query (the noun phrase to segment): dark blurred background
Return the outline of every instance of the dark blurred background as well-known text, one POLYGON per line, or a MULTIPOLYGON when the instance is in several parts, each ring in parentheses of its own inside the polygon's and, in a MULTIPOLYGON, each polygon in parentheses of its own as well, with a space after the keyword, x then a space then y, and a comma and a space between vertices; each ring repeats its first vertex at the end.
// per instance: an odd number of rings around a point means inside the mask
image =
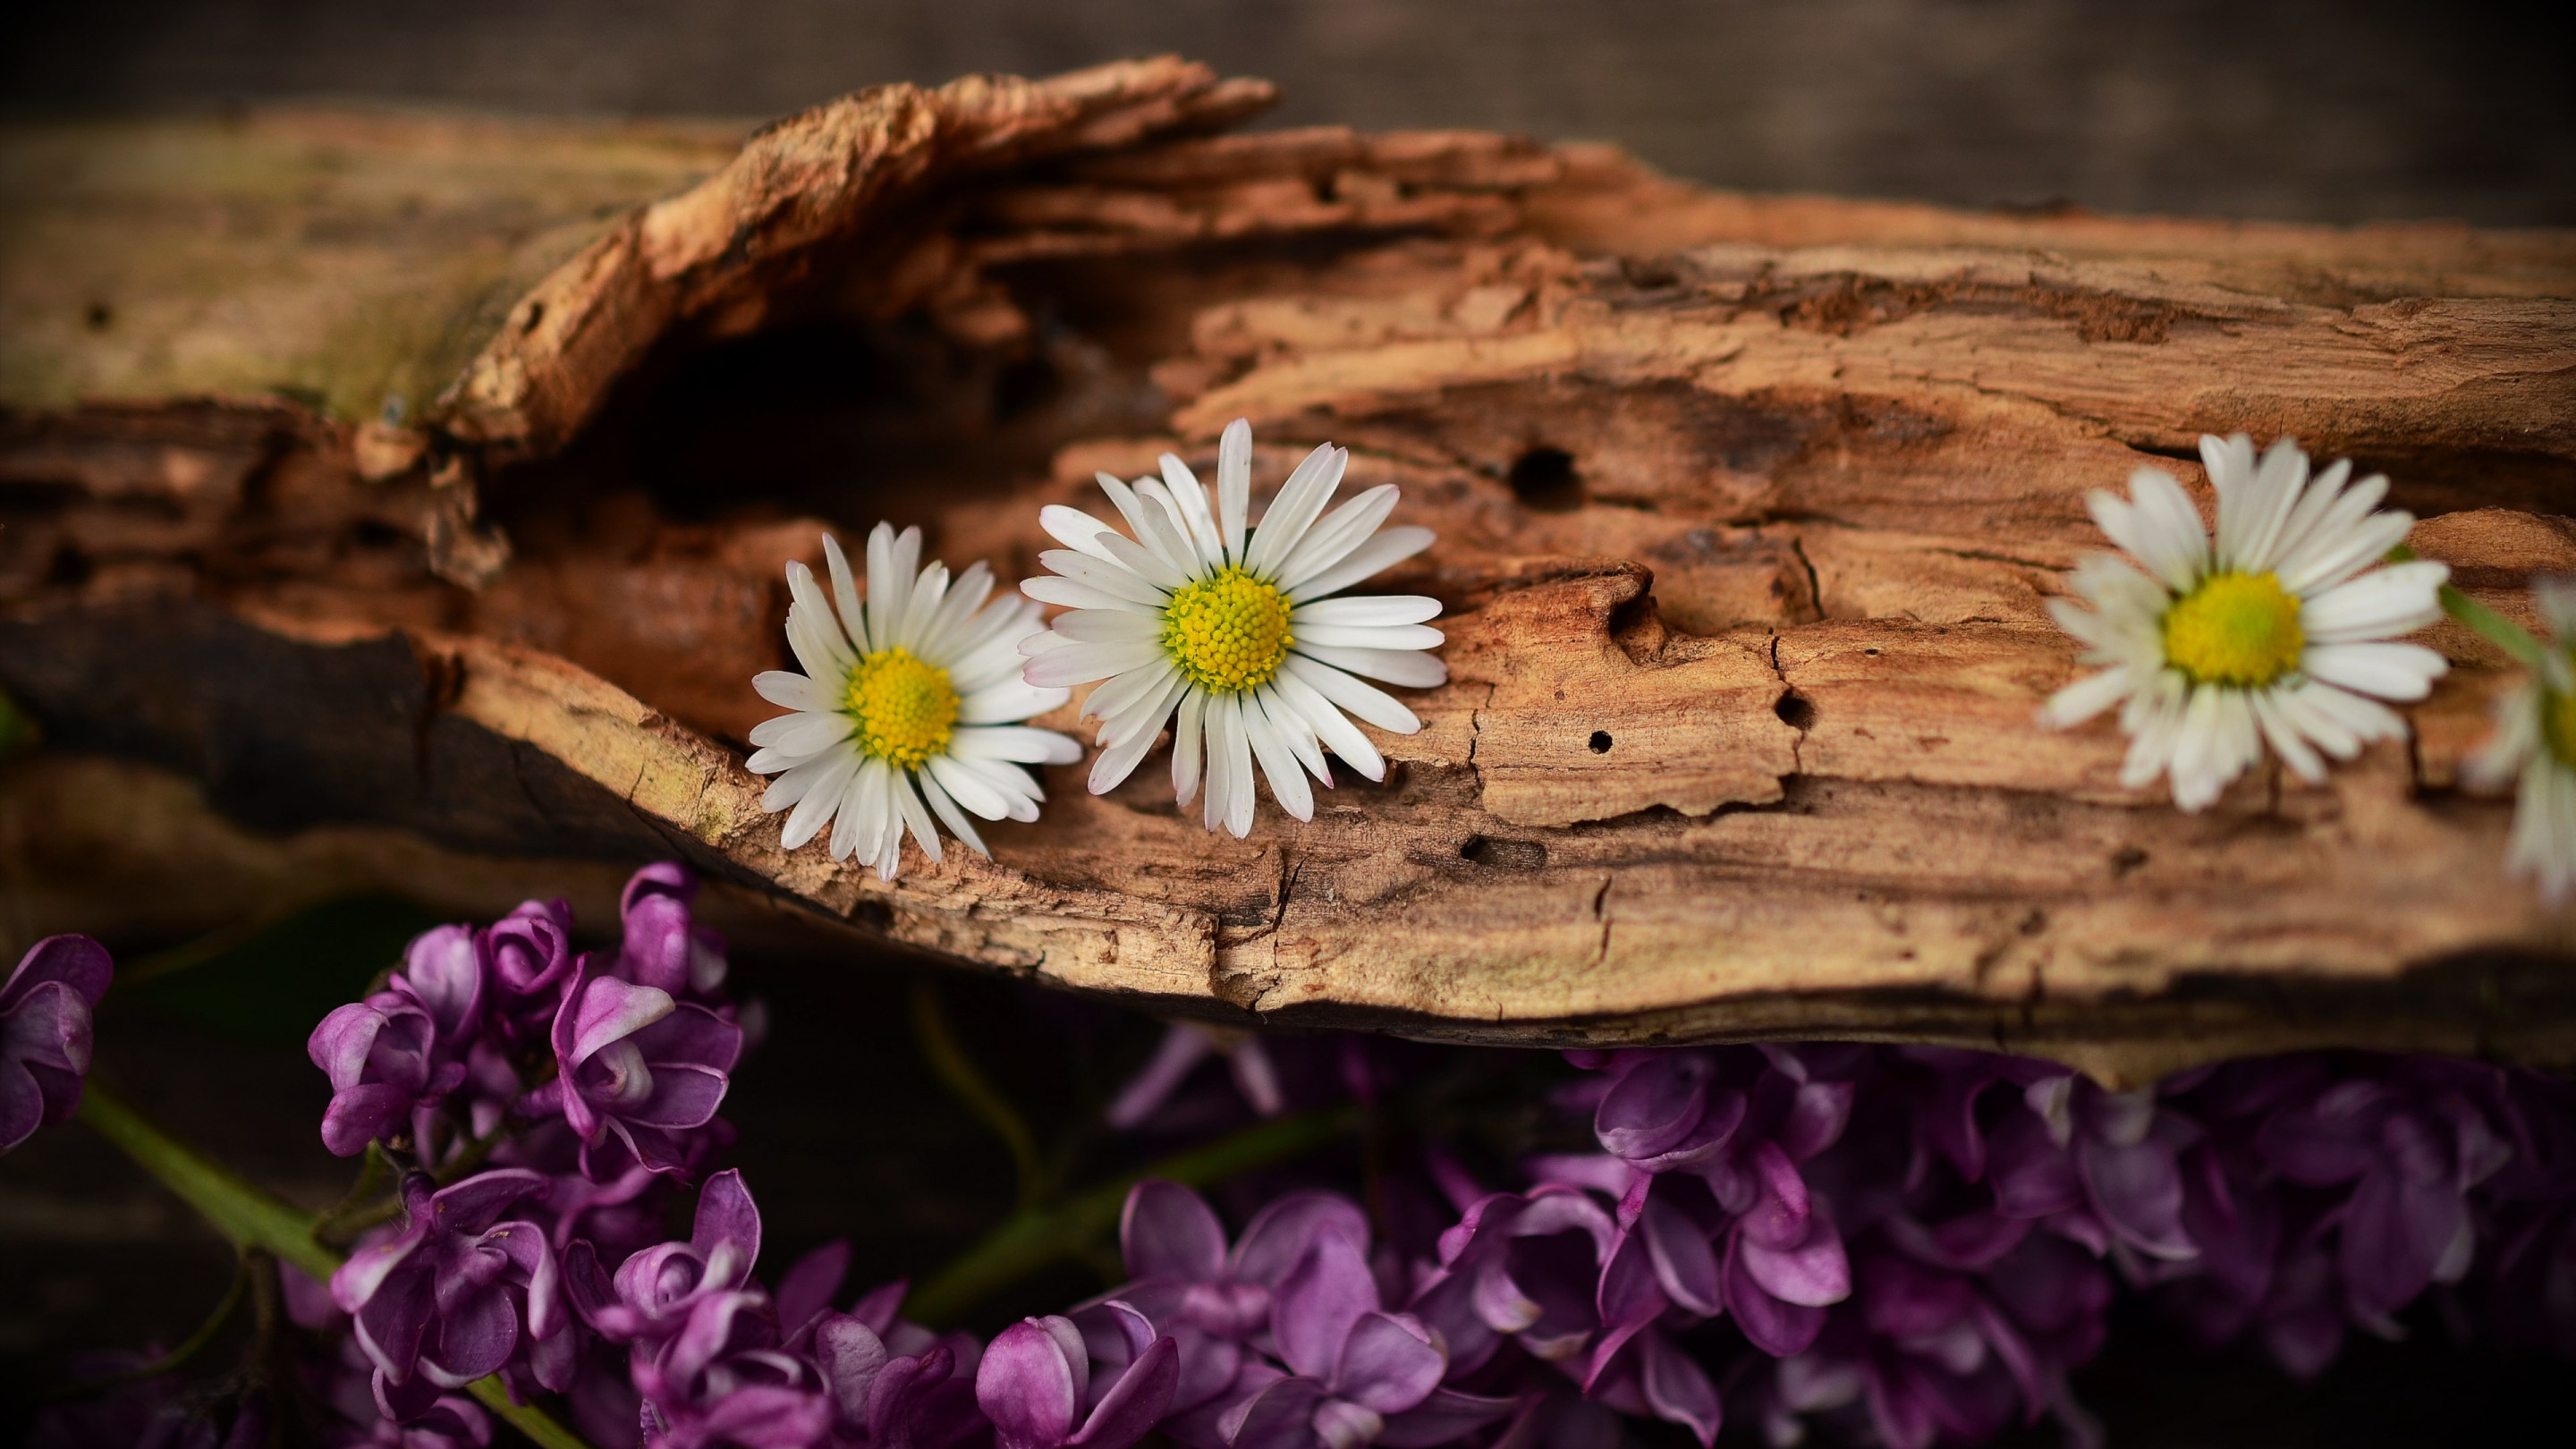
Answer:
POLYGON ((2576 6, 2349 0, 1174 0, 172 0, 96 0, 19 11, 0 36, 0 108, 18 114, 193 110, 289 98, 559 113, 770 117, 879 80, 935 82, 982 69, 1037 75, 1122 56, 1176 50, 1286 88, 1273 124, 1487 128, 1620 143, 1674 173, 1729 187, 1914 198, 1971 206, 2053 206, 2335 222, 2455 218, 2488 225, 2576 224, 2576 6))

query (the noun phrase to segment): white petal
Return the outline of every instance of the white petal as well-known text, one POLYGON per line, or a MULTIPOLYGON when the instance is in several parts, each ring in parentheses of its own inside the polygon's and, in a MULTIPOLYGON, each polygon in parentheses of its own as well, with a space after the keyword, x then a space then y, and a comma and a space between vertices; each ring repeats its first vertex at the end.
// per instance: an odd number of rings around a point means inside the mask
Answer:
POLYGON ((1293 609, 1290 618, 1292 626, 1305 625, 1384 626, 1421 624, 1437 617, 1442 607, 1439 600, 1425 596, 1351 596, 1316 600, 1293 609))
POLYGON ((1162 692, 1170 679, 1178 675, 1178 668, 1167 658, 1158 658, 1153 663, 1118 675, 1098 687, 1086 699, 1083 717, 1105 721, 1162 692))
POLYGON ((1159 457, 1163 483, 1187 528, 1190 541, 1204 568, 1219 568, 1226 562, 1222 540, 1205 491, 1194 473, 1183 460, 1168 452, 1159 457))
POLYGON ((1301 603, 1326 596, 1358 583, 1429 547, 1436 538, 1430 529, 1418 526, 1404 526, 1385 530, 1345 555, 1340 561, 1305 578, 1291 582, 1283 579, 1282 586, 1294 603, 1301 603))
POLYGON ((1162 621, 1149 614, 1119 610, 1093 609, 1071 611, 1057 616, 1048 625, 1053 631, 1075 642, 1092 643, 1158 640, 1164 627, 1162 621))
POLYGON ((990 852, 966 815, 931 775, 924 773, 916 776, 916 782, 931 809, 955 836, 976 851, 989 857, 990 852))
POLYGON ((909 650, 918 657, 925 631, 943 604, 949 583, 949 573, 944 563, 935 560, 920 571, 902 609, 901 619, 895 638, 896 646, 909 650))
POLYGON ((2313 645, 2305 650, 2301 666, 2315 678, 2359 693, 2395 700, 2417 700, 2429 693, 2431 682, 2447 671, 2447 662, 2436 652, 2422 646, 2396 642, 2365 642, 2360 643, 2313 645))
POLYGON ((1176 805, 1187 806, 1199 788, 1204 751, 1204 721, 1208 696, 1205 691, 1193 688, 1184 694, 1174 716, 1173 778, 1176 805))
POLYGON ((1010 802, 1004 792, 963 761, 944 755, 934 755, 926 762, 925 769, 963 808, 984 819, 997 820, 1010 815, 1010 802))
POLYGON ((2147 572, 2177 592, 2187 591, 2208 568, 2208 542, 2196 511, 2177 480, 2160 470, 2142 467, 2132 472, 2130 500, 2123 500, 2105 491, 2095 491, 2086 500, 2093 517, 2110 539, 2146 567, 2147 572))
POLYGON ((1067 578, 1050 575, 1023 580, 1019 590, 1030 599, 1071 608, 1092 609, 1122 609, 1159 615, 1169 597, 1157 592, 1156 601, 1151 603, 1134 600, 1067 578))
POLYGON ((807 756, 849 736, 855 728, 855 721, 847 714, 833 711, 802 713, 774 718, 755 726, 750 733, 749 742, 756 746, 773 747, 783 756, 807 756))
POLYGON ((1275 801, 1292 817, 1304 822, 1312 819, 1313 803, 1308 781, 1279 731, 1255 698, 1237 695, 1233 702, 1241 714, 1247 742, 1275 801))
POLYGON ((1164 656, 1156 643, 1138 641, 1113 643, 1075 643, 1052 649, 1028 661, 1022 676, 1030 684, 1042 687, 1062 687, 1103 679, 1162 660, 1164 656))
POLYGON ((1212 696, 1209 707, 1211 767, 1206 819, 1211 829, 1221 826, 1240 840, 1248 835, 1253 819, 1256 800, 1248 735, 1238 695, 1212 696))
POLYGON ((2563 642, 2576 643, 2576 578, 2552 576, 2533 580, 2532 591, 2534 606, 2545 625, 2556 639, 2563 642))
POLYGON ((2080 724, 2125 699, 2135 688, 2134 676, 2126 668, 2114 668, 2070 683, 2053 694, 2040 710, 2040 722, 2050 727, 2065 728, 2080 724))
POLYGON ((1004 679, 966 696, 961 702, 957 723, 964 725, 990 725, 1013 724, 1060 707, 1071 697, 1065 688, 1033 686, 1019 680, 1004 679))
POLYGON ((1316 690, 1327 700, 1365 722, 1397 734, 1413 734, 1421 728, 1420 720, 1401 702, 1337 668, 1292 652, 1282 663, 1282 674, 1294 677, 1316 690))
POLYGON ((1295 710, 1320 739, 1322 744, 1372 781, 1384 780, 1385 762, 1374 746, 1332 703, 1296 673, 1284 669, 1272 682, 1283 704, 1295 710))
POLYGON ((1149 717, 1141 717, 1129 725, 1132 732, 1105 747, 1096 758, 1087 786, 1093 794, 1105 793, 1124 781, 1133 771, 1158 740, 1161 715, 1159 711, 1149 717))
POLYGON ((862 865, 873 865, 879 856, 876 847, 884 832, 884 821, 891 808, 885 786, 892 769, 884 760, 871 758, 864 763, 847 789, 828 848, 833 860, 845 860, 855 854, 862 865))
MULTIPOLYGON (((988 566, 979 559, 955 578, 935 614, 922 625, 918 652, 927 662, 949 668, 979 612, 992 592, 995 581, 988 566)), ((1018 601, 1012 600, 1007 605, 1017 607, 1018 601)))
MULTIPOLYGON (((916 843, 927 858, 934 863, 941 861, 943 854, 936 827, 912 783, 913 777, 910 772, 897 772, 892 776, 891 791, 895 803, 916 843)), ((891 879, 893 874, 889 859, 884 878, 891 879)))
MULTIPOLYGON (((1042 530, 1072 550, 1105 562, 1112 561, 1108 551, 1099 544, 1099 535, 1114 531, 1112 526, 1089 513, 1066 505, 1050 504, 1040 510, 1039 520, 1042 530)), ((1105 486, 1116 482, 1103 473, 1100 478, 1105 486)))
POLYGON ((2214 802, 2259 752, 2256 730, 2241 691, 2218 685, 2199 685, 2192 692, 2168 768, 2175 804, 2186 813, 2194 813, 2214 802))
POLYGON ((2496 710, 2496 732, 2462 764, 2462 776, 2473 788, 2496 792, 2516 780, 2541 751, 2542 693, 2528 678, 2500 700, 2496 710))
POLYGON ((1417 624, 1380 626, 1316 623, 1292 629, 1297 645, 1395 651, 1420 651, 1436 648, 1446 640, 1441 631, 1417 624))
POLYGON ((1382 484, 1354 496, 1308 529, 1306 535, 1278 566, 1274 574, 1287 588, 1332 566, 1368 540, 1391 513, 1400 497, 1400 490, 1393 484, 1382 484))
POLYGON ((838 613, 838 621, 849 641, 864 652, 877 647, 868 643, 864 630, 864 614, 859 593, 848 562, 835 536, 826 532, 823 539, 832 591, 838 613))
POLYGON ((1104 718, 1096 743, 1109 748, 1120 748, 1141 737, 1150 745, 1152 737, 1171 714, 1183 692, 1191 687, 1183 676, 1174 670, 1155 692, 1130 703, 1115 715, 1104 718))
POLYGON ((962 759, 990 759, 1037 764, 1066 765, 1078 761, 1082 752, 1078 741, 1059 732, 1022 726, 984 726, 959 728, 952 737, 950 752, 962 759))
POLYGON ((805 787, 782 830, 782 848, 790 850, 799 848, 813 838, 840 807, 843 790, 859 769, 863 757, 854 750, 838 753, 828 758, 805 787))
POLYGON ((1302 460, 1270 504, 1250 544, 1245 561, 1254 572, 1271 577, 1293 554, 1337 489, 1347 467, 1348 451, 1323 443, 1302 460))
POLYGON ((1318 644, 1309 646, 1301 637, 1291 651, 1357 675, 1406 687, 1427 688, 1446 683, 1447 666, 1435 657, 1416 651, 1342 647, 1318 644))
POLYGON ((2311 784, 2323 782, 2326 766, 2298 729, 2284 703, 2288 691, 2263 689, 2250 692, 2248 698, 2255 720, 2268 744, 2292 771, 2311 784))
MULTIPOLYGON (((2407 733, 2403 718, 2379 702, 2356 694, 2320 679, 2307 682, 2293 693, 2301 707, 2313 710, 2349 733, 2358 744, 2378 739, 2402 738, 2407 733)), ((2316 740, 2317 734, 2311 730, 2309 737, 2316 740)))
POLYGON ((2122 765, 2121 782, 2125 788, 2139 789, 2167 771, 2180 738, 2185 712, 2190 700, 2190 689, 2177 672, 2164 670, 2145 688, 2133 692, 2122 710, 2121 725, 2131 735, 2131 745, 2122 765))
POLYGON ((1182 575, 1195 576, 1207 567, 1183 522, 1180 507, 1160 480, 1148 477, 1138 479, 1132 489, 1103 474, 1098 477, 1127 520, 1137 539, 1182 575))
POLYGON ((2212 477, 2220 495, 2213 564, 2219 570, 2260 571, 2268 566, 2276 535, 2299 498, 2308 479, 2309 459, 2286 435, 2277 440, 2250 477, 2231 487, 2212 477))
POLYGON ((892 627, 899 599, 908 592, 911 578, 908 573, 899 580, 896 575, 896 534, 889 523, 879 522, 870 532, 865 553, 866 562, 864 622, 865 648, 871 652, 891 647, 892 627))
MULTIPOLYGON (((821 585, 802 561, 790 560, 785 571, 791 589, 790 630, 791 647, 795 647, 795 621, 802 616, 810 633, 808 641, 818 658, 830 661, 832 665, 844 669, 858 657, 854 642, 858 636, 843 631, 842 623, 835 615, 821 585)), ((815 667, 809 660, 807 672, 820 678, 832 669, 815 667)), ((805 651, 799 650, 800 661, 806 659, 805 651)))
POLYGON ((831 687, 807 675, 786 671, 771 670, 756 674, 752 682, 755 691, 768 702, 796 711, 828 711, 838 708, 839 696, 831 687))
POLYGON ((770 783, 762 796, 762 807, 767 814, 790 810, 810 793, 814 785, 833 773, 832 766, 837 758, 855 758, 856 751, 841 751, 829 756, 815 758, 792 766, 770 783))
POLYGON ((2401 510, 2388 510, 2371 515, 2337 534, 2322 526, 2301 550, 2284 561, 2278 575, 2282 587, 2304 598, 2317 596, 2376 563, 2405 538, 2414 523, 2412 515, 2401 510))
MULTIPOLYGON (((1066 550, 1050 550, 1040 553, 1039 563, 1057 574, 1105 594, 1135 604, 1159 608, 1168 602, 1168 588, 1130 564, 1123 555, 1104 561, 1066 550)), ((1131 553, 1142 555, 1141 547, 1115 533, 1104 533, 1102 539, 1114 539, 1131 553)), ((1157 559, 1148 559, 1157 577, 1178 577, 1157 559)))
POLYGON ((1101 535, 1103 544, 1121 564, 1148 583, 1167 591, 1182 588, 1195 575, 1172 567, 1157 554, 1143 545, 1121 535, 1113 533, 1101 535))
POLYGON ((1220 538, 1228 561, 1239 563, 1245 559, 1245 535, 1249 516, 1252 434, 1248 419, 1238 418, 1229 423, 1220 437, 1218 472, 1218 518, 1220 538))
POLYGON ((2311 643, 2338 643, 2385 638, 2422 628, 2442 616, 2438 590, 2448 577, 2448 565, 2422 559, 2368 572, 2304 599, 2299 622, 2311 643))
POLYGON ((1320 783, 1331 787, 1330 767, 1318 742, 1317 733, 1306 720, 1280 697, 1274 685, 1266 685, 1253 693, 1254 704, 1267 719, 1275 733, 1298 763, 1320 783))

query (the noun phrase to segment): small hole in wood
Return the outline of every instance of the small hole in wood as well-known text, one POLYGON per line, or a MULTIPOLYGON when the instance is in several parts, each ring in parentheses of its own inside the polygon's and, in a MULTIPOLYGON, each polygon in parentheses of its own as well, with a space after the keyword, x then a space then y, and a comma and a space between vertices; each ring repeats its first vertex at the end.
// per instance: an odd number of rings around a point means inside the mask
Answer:
POLYGON ((1541 512, 1570 512, 1583 506, 1584 491, 1571 454, 1557 447, 1539 446, 1526 451, 1512 464, 1507 481, 1518 499, 1527 507, 1541 512))
POLYGON ((1869 647, 1864 650, 1865 656, 1872 657, 1877 657, 1881 654, 1881 650, 1877 647, 1869 647))
POLYGON ((103 301, 92 301, 86 309, 84 316, 87 327, 93 331, 103 331, 109 328, 114 320, 114 313, 109 304, 103 301))
POLYGON ((1480 836, 1470 838, 1460 849, 1462 858, 1479 865, 1506 870, 1536 870, 1545 868, 1547 857, 1546 848, 1541 842, 1480 836))
POLYGON ((546 311, 545 304, 540 301, 532 301, 528 306, 526 314, 521 324, 522 333, 532 333, 541 325, 546 311))
POLYGON ((1595 730, 1589 737, 1589 747, 1592 752, 1598 754, 1606 754, 1613 746, 1613 738, 1608 732, 1595 730))
POLYGON ((1785 694, 1775 703, 1775 713, 1780 720, 1794 728, 1804 730, 1812 728, 1818 713, 1813 702, 1793 692, 1785 694))

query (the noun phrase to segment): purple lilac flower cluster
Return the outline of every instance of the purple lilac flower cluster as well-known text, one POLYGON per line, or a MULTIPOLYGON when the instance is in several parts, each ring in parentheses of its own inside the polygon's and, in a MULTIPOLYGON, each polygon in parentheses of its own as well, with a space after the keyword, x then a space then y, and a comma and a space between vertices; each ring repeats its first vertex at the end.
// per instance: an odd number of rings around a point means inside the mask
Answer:
MULTIPOLYGON (((689 876, 657 865, 629 882, 616 950, 575 954, 563 902, 530 902, 489 927, 432 930, 366 999, 330 1013, 308 1045, 335 1090, 321 1135, 335 1153, 376 1152, 403 1170, 390 1209, 325 1285, 285 1272, 287 1312, 329 1352, 306 1369, 338 1444, 485 1449, 496 1425, 468 1387, 491 1374, 518 1400, 548 1393, 599 1449, 1128 1449, 1152 1431, 1188 1449, 1610 1449, 1626 1416, 1667 1420, 1708 1446, 1730 1415, 1783 1447, 1815 1434, 1906 1449, 1979 1442, 2053 1414, 2079 1442, 2093 1435, 2069 1379, 2102 1345, 2114 1296, 2142 1293, 2208 1345, 2257 1344, 2295 1376, 2319 1374, 2354 1331, 2396 1337, 2410 1308, 2439 1296, 2451 1320, 2576 1358, 2576 1085, 2542 1074, 2429 1058, 2323 1053, 2225 1064, 2117 1093, 2051 1063, 1951 1049, 1812 1045, 1578 1053, 1554 1103, 1598 1149, 1528 1158, 1517 1189, 1489 1192, 1440 1151, 1375 1186, 1380 1217, 1325 1189, 1276 1194, 1234 1237, 1195 1191, 1149 1179, 1129 1192, 1119 1233, 1129 1282, 1067 1310, 1007 1326, 988 1343, 904 1321, 901 1282, 841 1302, 848 1247, 827 1244, 763 1283, 761 1217, 738 1171, 706 1172, 731 1136, 717 1114, 747 1032, 726 998, 723 942, 693 921, 689 876), (698 1186, 691 1235, 663 1242, 659 1228, 687 1185, 698 1186)), ((0 1136, 12 1143, 75 1103, 106 959, 90 942, 42 942, 0 991, 0 1136)), ((1123 1121, 1190 1119, 1176 1094, 1215 1042, 1167 1044, 1118 1104, 1123 1121)), ((1298 1074, 1394 1107, 1356 1040, 1312 1043, 1298 1074)), ((1268 1054, 1234 1043, 1237 1089, 1264 1115, 1286 1105, 1268 1054)), ((116 1412, 179 1423, 168 1379, 116 1412)))

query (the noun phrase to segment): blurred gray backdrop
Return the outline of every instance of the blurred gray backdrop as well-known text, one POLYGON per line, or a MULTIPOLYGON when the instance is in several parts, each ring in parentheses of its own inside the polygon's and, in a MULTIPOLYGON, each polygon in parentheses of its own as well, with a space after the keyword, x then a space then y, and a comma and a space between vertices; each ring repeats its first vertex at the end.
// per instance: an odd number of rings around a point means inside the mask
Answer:
POLYGON ((0 107, 14 114, 191 109, 291 98, 606 114, 775 115, 877 80, 937 81, 977 69, 1039 74, 1124 55, 1173 50, 1282 83, 1288 98, 1270 124, 1338 121, 1366 127, 1463 126, 1616 141, 1673 172, 1723 185, 2008 205, 2340 221, 2450 217, 2497 225, 2576 224, 2576 6, 2331 0, 1013 0, 74 0, 0 20, 0 107))

